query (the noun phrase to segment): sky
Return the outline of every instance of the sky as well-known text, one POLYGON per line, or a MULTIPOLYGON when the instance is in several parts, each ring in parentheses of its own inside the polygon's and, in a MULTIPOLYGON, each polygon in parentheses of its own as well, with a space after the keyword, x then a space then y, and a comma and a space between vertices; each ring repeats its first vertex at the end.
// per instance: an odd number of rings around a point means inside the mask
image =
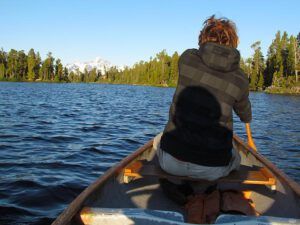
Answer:
POLYGON ((171 55, 176 51, 180 53, 189 48, 198 48, 198 36, 204 22, 210 15, 215 14, 219 17, 227 17, 236 23, 240 40, 239 49, 243 57, 249 57, 252 53, 251 44, 257 41, 261 41, 262 50, 265 55, 269 46, 277 31, 286 31, 290 35, 297 35, 300 31, 300 0, 294 0, 179 0, 97 0, 0 0, 0 46, 6 51, 12 49, 28 51, 31 47, 39 51, 43 60, 50 51, 55 58, 60 58, 64 64, 76 61, 89 61, 99 57, 107 60, 116 65, 131 65, 141 60, 148 60, 152 56, 164 49, 171 55))

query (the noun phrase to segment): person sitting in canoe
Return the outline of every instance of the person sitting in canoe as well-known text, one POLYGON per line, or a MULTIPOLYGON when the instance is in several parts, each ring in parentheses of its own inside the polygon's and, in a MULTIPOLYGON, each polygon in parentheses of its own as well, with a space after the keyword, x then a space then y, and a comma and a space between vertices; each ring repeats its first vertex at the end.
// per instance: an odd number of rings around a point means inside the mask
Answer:
POLYGON ((191 177, 201 179, 214 180, 227 175, 233 170, 238 169, 241 160, 238 152, 233 149, 232 139, 233 137, 233 118, 232 111, 233 109, 243 123, 249 123, 252 118, 251 105, 249 99, 249 82, 247 77, 241 69, 239 65, 240 59, 240 54, 237 49, 238 43, 238 38, 235 24, 231 21, 225 18, 218 19, 212 16, 204 22, 204 26, 199 36, 199 49, 189 49, 183 52, 178 62, 179 72, 178 84, 170 108, 168 121, 163 132, 155 137, 153 146, 156 148, 161 168, 167 172, 174 175, 191 177))

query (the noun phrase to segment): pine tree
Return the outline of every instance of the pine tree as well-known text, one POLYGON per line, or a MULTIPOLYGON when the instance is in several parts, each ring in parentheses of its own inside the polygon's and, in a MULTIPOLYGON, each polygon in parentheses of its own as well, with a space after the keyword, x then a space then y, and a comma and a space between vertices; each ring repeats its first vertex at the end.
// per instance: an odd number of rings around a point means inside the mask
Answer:
POLYGON ((43 80, 42 81, 46 80, 46 73, 45 66, 44 62, 42 62, 41 67, 39 69, 39 74, 38 72, 39 76, 39 80, 43 80))
POLYGON ((5 79, 5 71, 6 73, 4 63, 0 63, 0 81, 5 79))
POLYGON ((300 32, 299 32, 295 41, 296 41, 295 44, 295 71, 296 79, 296 83, 298 83, 298 76, 299 76, 298 74, 300 70, 300 32))
POLYGON ((54 81, 57 82, 64 80, 63 79, 63 66, 60 59, 57 59, 55 63, 55 74, 54 81))
POLYGON ((263 71, 260 71, 258 75, 260 76, 258 76, 257 89, 261 90, 264 89, 265 85, 264 87, 264 76, 263 71))
POLYGON ((295 73, 295 50, 296 52, 295 46, 296 38, 291 35, 288 42, 287 49, 286 67, 286 70, 287 76, 294 75, 295 73))
POLYGON ((27 73, 28 69, 27 64, 27 56, 24 52, 23 50, 22 50, 18 52, 17 57, 17 64, 16 64, 17 66, 16 71, 18 76, 18 80, 23 81, 27 80, 27 73))
POLYGON ((65 67, 64 66, 63 73, 63 81, 68 82, 69 82, 68 75, 69 77, 69 73, 67 68, 65 67))
POLYGON ((5 53, 3 49, 1 49, 0 52, 0 80, 5 80, 6 76, 6 72, 7 60, 6 51, 5 53))
POLYGON ((96 68, 93 68, 89 73, 89 82, 96 82, 97 80, 97 72, 96 68))
POLYGON ((275 77, 276 79, 275 81, 282 77, 283 77, 283 67, 282 52, 282 48, 281 43, 282 45, 281 38, 281 34, 279 30, 276 34, 275 43, 274 41, 276 52, 275 60, 276 64, 276 72, 277 72, 275 77))
POLYGON ((52 54, 50 51, 47 55, 47 59, 44 61, 46 61, 47 75, 47 80, 54 80, 54 57, 53 59, 52 54))
POLYGON ((29 50, 27 60, 28 72, 28 76, 27 76, 29 81, 34 81, 36 77, 35 72, 36 62, 36 58, 35 54, 34 49, 30 49, 30 52, 29 50))
POLYGON ((41 66, 42 61, 40 56, 39 52, 37 52, 35 58, 36 61, 34 70, 35 76, 35 80, 37 80, 41 79, 39 75, 39 73, 41 66))
POLYGON ((16 50, 12 49, 11 49, 8 54, 7 63, 7 75, 8 79, 17 79, 17 72, 16 70, 17 68, 18 52, 16 50))
POLYGON ((253 44, 252 44, 251 48, 255 51, 254 52, 252 63, 252 71, 250 79, 250 88, 255 90, 262 89, 264 86, 264 80, 263 76, 264 68, 264 61, 262 51, 261 53, 260 41, 258 41, 253 44))
POLYGON ((166 65, 167 67, 167 63, 166 50, 164 50, 160 52, 156 55, 157 61, 158 59, 159 67, 156 69, 158 69, 157 74, 158 75, 157 80, 160 84, 165 84, 168 79, 168 75, 166 65))
POLYGON ((172 55, 170 69, 170 78, 169 85, 173 86, 177 85, 178 75, 178 64, 179 56, 177 52, 175 51, 176 52, 172 55))
POLYGON ((68 80, 72 81, 70 82, 75 82, 75 76, 76 76, 74 72, 72 71, 71 71, 68 76, 68 80))
POLYGON ((83 73, 82 74, 82 79, 81 77, 82 81, 83 82, 89 82, 89 70, 88 72, 87 68, 85 68, 83 73))
POLYGON ((282 37, 281 40, 281 52, 282 64, 283 72, 282 76, 285 77, 289 76, 288 75, 288 64, 287 66, 288 51, 287 46, 288 48, 288 37, 287 32, 284 32, 282 37))
POLYGON ((47 81, 54 80, 54 67, 53 65, 54 59, 51 52, 50 51, 47 55, 47 57, 43 62, 41 67, 39 71, 39 75, 42 80, 47 81))
POLYGON ((268 50, 266 63, 265 78, 265 85, 268 86, 272 85, 273 81, 273 77, 276 71, 276 52, 274 40, 271 45, 270 45, 268 50))

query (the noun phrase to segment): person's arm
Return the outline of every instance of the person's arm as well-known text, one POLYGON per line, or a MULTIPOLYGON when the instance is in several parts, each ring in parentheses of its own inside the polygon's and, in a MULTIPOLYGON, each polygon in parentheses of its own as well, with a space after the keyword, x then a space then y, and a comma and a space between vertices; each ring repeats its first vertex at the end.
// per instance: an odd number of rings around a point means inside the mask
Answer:
POLYGON ((233 107, 233 108, 235 112, 239 117, 242 122, 246 123, 250 123, 252 119, 251 102, 250 104, 249 95, 249 91, 248 87, 247 87, 244 93, 241 98, 237 101, 235 103, 233 107))

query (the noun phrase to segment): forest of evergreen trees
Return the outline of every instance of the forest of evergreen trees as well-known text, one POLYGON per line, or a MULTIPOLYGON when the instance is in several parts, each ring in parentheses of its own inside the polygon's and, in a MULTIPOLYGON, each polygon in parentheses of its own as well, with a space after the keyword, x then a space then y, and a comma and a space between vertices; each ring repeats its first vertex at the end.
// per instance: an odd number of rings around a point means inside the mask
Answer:
POLYGON ((261 52, 260 41, 258 41, 251 45, 252 50, 253 48, 253 53, 252 57, 245 59, 241 59, 241 67, 249 77, 250 85, 250 90, 263 90, 269 87, 289 88, 299 86, 299 80, 297 75, 300 71, 300 46, 300 32, 297 37, 293 36, 294 35, 289 36, 285 31, 282 35, 279 30, 275 36, 268 50, 266 59, 261 52))
POLYGON ((90 71, 85 70, 83 74, 79 70, 75 72, 69 72, 67 68, 63 66, 60 59, 53 58, 51 52, 48 53, 46 59, 42 62, 39 52, 35 53, 34 49, 30 49, 27 55, 23 50, 19 51, 12 49, 7 53, 2 49, 0 51, 0 81, 32 81, 53 82, 95 82, 100 79, 101 73, 96 71, 96 69, 93 69, 90 71))
POLYGON ((150 58, 149 62, 141 61, 135 64, 132 68, 126 67, 120 71, 115 68, 112 68, 106 72, 101 81, 110 83, 131 84, 153 85, 164 86, 176 86, 178 75, 178 64, 179 54, 176 52, 171 56, 168 55, 165 50, 164 50, 159 53, 153 58, 150 58))
MULTIPOLYGON (((170 56, 164 50, 159 53, 148 61, 141 61, 130 67, 119 70, 115 67, 108 68, 103 75, 95 69, 88 71, 80 72, 79 70, 70 72, 62 64, 60 59, 53 58, 51 53, 48 53, 46 59, 42 60, 40 54, 32 49, 26 54, 23 50, 19 51, 12 49, 7 53, 2 49, 0 52, 0 81, 32 81, 55 82, 94 82, 107 83, 130 84, 152 85, 163 86, 176 86, 178 75, 178 64, 179 54, 176 52, 170 56)), ((253 50, 253 55, 249 58, 241 59, 241 67, 249 77, 250 85, 251 90, 263 90, 269 87, 284 88, 299 86, 297 71, 300 70, 300 32, 297 37, 292 35, 290 36, 285 32, 278 31, 268 50, 267 56, 265 58, 261 51, 260 42, 255 42, 251 47, 253 50)))
POLYGON ((47 57, 43 62, 41 59, 40 54, 32 49, 31 48, 27 55, 23 50, 19 51, 12 49, 7 53, 2 49, 0 52, 0 80, 5 81, 54 81, 58 82, 63 81, 68 81, 69 74, 66 68, 64 68, 62 64, 60 59, 55 60, 52 56, 52 54, 48 53, 47 57))

